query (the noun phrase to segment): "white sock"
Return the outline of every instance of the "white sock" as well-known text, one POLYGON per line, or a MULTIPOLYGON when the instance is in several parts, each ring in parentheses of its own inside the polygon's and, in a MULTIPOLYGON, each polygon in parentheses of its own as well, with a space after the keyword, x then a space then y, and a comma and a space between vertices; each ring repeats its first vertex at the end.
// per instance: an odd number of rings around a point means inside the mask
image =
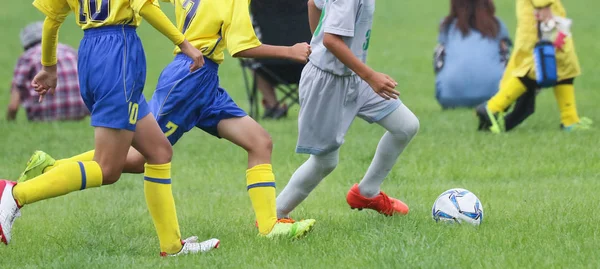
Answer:
POLYGON ((390 114, 379 121, 378 124, 385 128, 387 131, 380 140, 374 157, 364 177, 358 185, 361 195, 370 198, 377 196, 380 192, 380 187, 385 178, 389 173, 396 162, 399 156, 406 147, 417 132, 419 128, 419 122, 415 115, 405 106, 401 105, 400 107, 390 114))
POLYGON ((319 156, 313 155, 295 171, 288 183, 278 196, 276 201, 278 218, 285 218, 289 217, 289 213, 295 209, 323 179, 337 167, 339 151, 337 150, 333 152, 319 156))

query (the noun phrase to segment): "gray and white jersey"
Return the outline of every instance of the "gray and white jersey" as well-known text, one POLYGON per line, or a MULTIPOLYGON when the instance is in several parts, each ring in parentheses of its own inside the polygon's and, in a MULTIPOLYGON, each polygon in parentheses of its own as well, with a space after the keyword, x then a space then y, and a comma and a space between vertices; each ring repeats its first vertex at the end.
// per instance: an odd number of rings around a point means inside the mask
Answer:
POLYGON ((353 54, 363 62, 367 61, 366 60, 375 6, 375 0, 324 0, 321 19, 311 41, 312 53, 309 58, 311 63, 320 69, 327 72, 342 76, 352 75, 353 71, 348 68, 329 51, 323 44, 324 33, 327 33, 341 36, 346 45, 352 50, 353 54))

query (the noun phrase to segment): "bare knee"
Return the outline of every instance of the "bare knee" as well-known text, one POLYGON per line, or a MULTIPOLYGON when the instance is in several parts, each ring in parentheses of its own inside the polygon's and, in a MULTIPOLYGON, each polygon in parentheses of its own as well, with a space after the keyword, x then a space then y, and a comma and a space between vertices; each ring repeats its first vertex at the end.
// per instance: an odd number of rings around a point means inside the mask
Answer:
POLYGON ((119 179, 122 173, 122 166, 120 165, 108 164, 104 164, 100 163, 99 165, 100 165, 102 172, 102 184, 104 185, 108 185, 116 183, 119 179))
MULTIPOLYGON (((154 164, 161 164, 170 163, 172 159, 173 153, 172 147, 168 142, 166 143, 162 143, 153 148, 152 152, 150 152, 149 156, 145 156, 145 160, 147 163, 154 164)), ((143 172, 143 162, 140 167, 141 167, 143 172)))
POLYGON ((261 133, 261 134, 256 136, 251 145, 248 149, 248 152, 254 154, 262 156, 270 156, 272 152, 273 146, 273 144, 271 136, 265 131, 261 133))

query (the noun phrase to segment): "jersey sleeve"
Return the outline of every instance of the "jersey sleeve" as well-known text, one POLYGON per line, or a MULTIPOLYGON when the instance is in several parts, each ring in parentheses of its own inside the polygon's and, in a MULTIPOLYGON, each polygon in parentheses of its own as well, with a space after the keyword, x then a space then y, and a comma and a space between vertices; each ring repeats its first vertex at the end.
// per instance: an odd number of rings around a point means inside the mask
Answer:
MULTIPOLYGON (((159 1, 157 0, 130 0, 130 4, 132 9, 138 14, 140 13, 140 11, 144 5, 145 3, 149 2, 154 5, 157 6, 159 6, 159 1)), ((167 0, 168 3, 169 0, 167 0)), ((160 0, 163 1, 165 0, 160 0)))
POLYGON ((48 17, 54 20, 59 22, 63 22, 69 13, 70 12, 70 8, 68 4, 67 0, 34 0, 33 5, 48 17))
POLYGON ((323 23, 323 32, 348 37, 354 37, 354 29, 356 20, 359 10, 359 0, 330 0, 330 3, 326 6, 325 15, 323 23))
POLYGON ((229 24, 225 24, 223 28, 224 35, 227 48, 230 54, 234 55, 241 51, 260 46, 261 44, 255 33, 250 16, 249 9, 249 0, 233 0, 231 16, 229 24))
POLYGON ((320 10, 322 10, 325 4, 325 1, 327 0, 314 0, 314 3, 316 7, 320 10))

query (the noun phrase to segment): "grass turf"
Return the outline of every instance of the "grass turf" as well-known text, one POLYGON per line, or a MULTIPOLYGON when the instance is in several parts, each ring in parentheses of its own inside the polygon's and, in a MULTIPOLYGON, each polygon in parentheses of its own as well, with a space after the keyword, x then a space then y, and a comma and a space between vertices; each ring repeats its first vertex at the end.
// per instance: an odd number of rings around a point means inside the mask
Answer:
MULTIPOLYGON (((383 129, 357 120, 346 138, 339 166, 294 213, 293 218, 317 218, 315 229, 308 237, 297 241, 257 239, 253 215, 245 189, 246 156, 243 150, 196 130, 190 133, 175 146, 173 185, 183 236, 195 234, 202 238, 219 237, 223 248, 203 255, 163 259, 158 257, 158 242, 144 203, 141 176, 126 175, 115 185, 73 194, 27 206, 15 224, 12 245, 0 248, 0 268, 135 268, 161 267, 170 268, 390 268, 473 267, 511 268, 542 267, 562 268, 598 267, 600 263, 596 252, 600 245, 598 227, 600 216, 595 213, 600 204, 595 191, 599 189, 600 154, 597 148, 598 131, 568 134, 559 132, 558 112, 552 93, 547 90, 539 96, 536 114, 512 134, 497 136, 475 132, 475 118, 471 110, 441 111, 434 99, 431 60, 439 19, 446 13, 447 5, 431 0, 379 1, 368 62, 376 69, 388 73, 399 81, 403 100, 421 120, 421 131, 405 153, 382 187, 388 194, 402 199, 412 207, 407 217, 386 217, 367 211, 351 211, 345 202, 345 192, 365 173, 383 129), (470 189, 482 200, 486 219, 480 227, 438 225, 431 220, 431 206, 438 194, 454 186, 470 189)), ((75 123, 29 124, 21 111, 17 122, 0 121, 0 176, 15 180, 33 150, 43 149, 57 157, 70 156, 93 148, 93 130, 87 121, 75 123)), ((598 120, 597 108, 599 77, 593 75, 598 66, 600 29, 596 27, 596 14, 588 11, 600 8, 597 2, 571 1, 565 3, 570 17, 574 18, 574 33, 584 75, 576 81, 579 111, 598 120)), ((0 45, 1 81, 6 88, 0 96, 0 108, 6 108, 13 65, 20 51, 18 32, 26 23, 43 17, 28 2, 10 1, 0 13, 6 40, 0 45)), ((274 139, 273 162, 280 191, 295 170, 307 157, 294 153, 296 131, 296 106, 288 120, 263 123, 274 139)), ((171 60, 169 41, 145 24, 139 29, 149 59, 146 95, 150 95, 160 71, 171 60)), ((222 84, 242 106, 247 107, 241 75, 236 59, 227 58, 220 71, 222 84)), ((75 25, 71 16, 61 30, 61 42, 77 46, 82 33, 75 25)), ((498 12, 514 34, 514 1, 496 1, 498 12)))

